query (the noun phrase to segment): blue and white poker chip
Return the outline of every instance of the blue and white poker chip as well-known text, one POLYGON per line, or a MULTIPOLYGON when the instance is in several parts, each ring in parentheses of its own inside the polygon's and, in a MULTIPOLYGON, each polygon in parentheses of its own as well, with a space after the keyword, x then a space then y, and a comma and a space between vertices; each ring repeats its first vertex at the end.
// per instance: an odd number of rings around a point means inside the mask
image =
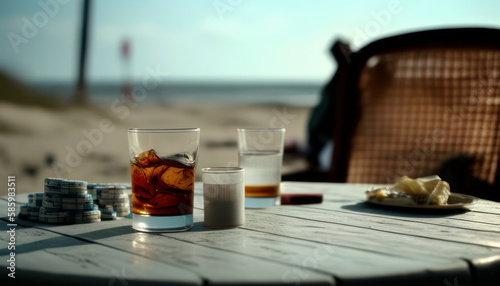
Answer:
POLYGON ((18 213, 22 214, 27 215, 29 211, 28 210, 29 207, 26 205, 21 205, 20 208, 20 212, 18 213))
POLYGON ((88 223, 101 221, 101 219, 115 219, 120 215, 126 215, 125 210, 129 211, 130 207, 129 201, 129 194, 125 191, 132 188, 130 184, 97 184, 93 183, 89 184, 85 181, 77 180, 70 180, 59 178, 46 178, 44 182, 44 193, 30 194, 28 198, 30 202, 30 206, 25 206, 19 214, 22 217, 48 223, 61 224, 88 223), (104 210, 103 214, 95 202, 98 198, 109 204, 109 210, 104 210))
POLYGON ((28 212, 30 213, 35 212, 39 212, 40 208, 41 207, 35 206, 28 206, 28 212))
POLYGON ((61 208, 56 208, 44 206, 40 208, 39 213, 41 214, 45 214, 56 213, 61 212, 61 208))
POLYGON ((82 189, 82 188, 86 189, 88 184, 86 181, 76 180, 70 180, 59 178, 46 178, 44 182, 44 186, 48 187, 57 188, 69 188, 82 189))
POLYGON ((104 220, 111 220, 116 219, 117 215, 118 214, 114 211, 106 209, 100 209, 101 213, 101 219, 104 220))
POLYGON ((117 216, 127 216, 130 212, 130 199, 129 195, 127 191, 127 186, 123 184, 108 184, 106 185, 102 185, 96 186, 96 196, 99 207, 110 210, 115 211, 117 216))
POLYGON ((44 190, 46 194, 47 193, 66 194, 87 194, 87 189, 85 188, 77 188, 65 187, 61 187, 45 186, 44 190))
POLYGON ((131 189, 131 184, 129 183, 88 183, 87 188, 105 187, 123 187, 127 189, 131 189))
POLYGON ((62 203, 71 204, 79 204, 92 203, 93 201, 93 199, 91 195, 89 194, 85 194, 81 195, 65 195, 61 196, 60 200, 62 203))
POLYGON ((30 220, 37 221, 39 220, 39 213, 40 207, 36 206, 28 206, 28 217, 26 217, 30 220))
POLYGON ((43 206, 50 208, 58 208, 62 210, 91 210, 93 207, 93 200, 91 194, 67 194, 49 193, 44 194, 43 206))
POLYGON ((131 184, 123 183, 90 183, 87 185, 87 189, 88 193, 93 195, 94 200, 96 200, 101 197, 102 193, 111 194, 117 193, 119 195, 123 193, 123 191, 132 189, 131 188, 131 184))
POLYGON ((40 213, 40 221, 49 223, 60 224, 67 224, 84 223, 97 222, 101 220, 101 212, 98 210, 91 210, 89 211, 62 211, 47 213, 40 213))
POLYGON ((67 222, 70 223, 85 223, 96 222, 101 221, 101 214, 100 210, 88 210, 90 211, 76 212, 69 212, 67 218, 67 222))
POLYGON ((44 196, 44 200, 55 201, 60 201, 64 199, 82 199, 89 200, 92 198, 90 194, 70 194, 50 193, 45 193, 44 196))
POLYGON ((29 206, 38 206, 38 207, 42 206, 43 198, 43 193, 30 193, 32 194, 28 194, 28 200, 29 206))
POLYGON ((29 215, 28 207, 29 208, 27 205, 21 205, 20 208, 20 210, 18 214, 18 218, 23 219, 28 219, 29 215))
POLYGON ((62 203, 62 210, 73 211, 83 210, 90 211, 94 209, 94 205, 93 202, 89 202, 91 203, 62 203))

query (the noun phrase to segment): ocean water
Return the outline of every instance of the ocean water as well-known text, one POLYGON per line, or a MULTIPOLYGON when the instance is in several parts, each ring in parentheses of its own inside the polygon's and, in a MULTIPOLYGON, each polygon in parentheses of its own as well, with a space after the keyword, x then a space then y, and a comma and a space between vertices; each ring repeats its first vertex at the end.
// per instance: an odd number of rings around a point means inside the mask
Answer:
MULTIPOLYGON (((138 96, 144 97, 143 102, 148 102, 155 103, 160 102, 171 105, 182 104, 193 102, 217 102, 251 104, 266 103, 273 103, 300 106, 315 106, 319 100, 319 95, 322 87, 321 84, 283 83, 257 83, 253 84, 245 83, 241 84, 235 83, 176 83, 160 85, 149 90, 145 89, 140 83, 131 85, 137 90, 138 96)), ((87 95, 91 101, 105 103, 122 98, 122 85, 113 83, 89 85, 87 95)), ((70 99, 74 93, 74 86, 68 84, 48 83, 33 86, 38 90, 64 100, 70 99)))

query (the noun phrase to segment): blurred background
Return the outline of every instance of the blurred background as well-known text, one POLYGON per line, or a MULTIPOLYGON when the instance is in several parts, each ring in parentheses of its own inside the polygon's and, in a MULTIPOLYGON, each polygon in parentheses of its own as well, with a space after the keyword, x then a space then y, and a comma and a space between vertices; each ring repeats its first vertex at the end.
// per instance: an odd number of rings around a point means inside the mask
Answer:
POLYGON ((365 1, 271 1, 219 0, 197 1, 137 1, 31 0, 21 1, 5 0, 0 2, 0 134, 0 176, 16 175, 19 192, 42 192, 44 177, 60 177, 98 182, 129 182, 129 163, 126 130, 131 127, 158 128, 201 127, 202 133, 198 167, 237 165, 236 127, 285 127, 287 131, 283 173, 293 173, 307 168, 307 123, 312 109, 319 101, 322 88, 332 77, 337 67, 329 52, 332 42, 341 38, 355 50, 378 38, 411 31, 450 27, 500 27, 500 1, 421 1, 387 0, 365 1))

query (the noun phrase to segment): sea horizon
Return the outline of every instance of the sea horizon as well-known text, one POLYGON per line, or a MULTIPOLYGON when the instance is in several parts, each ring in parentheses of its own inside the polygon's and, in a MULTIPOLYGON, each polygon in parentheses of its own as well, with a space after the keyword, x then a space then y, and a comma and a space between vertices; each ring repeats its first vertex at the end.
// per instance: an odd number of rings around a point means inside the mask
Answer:
MULTIPOLYGON (((317 83, 306 82, 205 82, 169 82, 147 88, 140 82, 129 84, 139 92, 146 90, 148 101, 154 102, 160 102, 173 105, 194 101, 242 104, 274 103, 298 106, 313 106, 317 104, 321 90, 323 86, 317 83)), ((100 82, 87 85, 87 98, 91 101, 103 103, 123 98, 122 91, 124 84, 120 82, 100 82)), ((74 96, 76 88, 74 83, 62 82, 45 82, 31 84, 30 88, 60 100, 68 100, 74 96)))

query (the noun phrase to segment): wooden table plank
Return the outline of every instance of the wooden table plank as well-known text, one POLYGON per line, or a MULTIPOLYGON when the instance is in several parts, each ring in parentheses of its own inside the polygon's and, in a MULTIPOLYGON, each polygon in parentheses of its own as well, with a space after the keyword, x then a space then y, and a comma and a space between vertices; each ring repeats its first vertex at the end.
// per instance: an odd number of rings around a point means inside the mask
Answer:
MULTIPOLYGON (((182 233, 162 234, 176 241, 187 241, 194 245, 201 244, 212 249, 216 249, 244 254, 249 256, 265 258, 288 265, 282 269, 273 268, 273 272, 281 277, 282 281, 289 282, 299 282, 306 285, 310 270, 317 270, 328 273, 338 274, 344 285, 372 285, 376 282, 385 283, 389 278, 395 285, 410 280, 419 284, 439 284, 444 279, 453 279, 458 276, 462 282, 468 281, 468 271, 466 263, 440 259, 428 259, 428 261, 412 261, 405 257, 400 257, 396 255, 384 255, 329 245, 327 241, 320 244, 303 240, 292 239, 275 235, 271 238, 269 234, 241 229, 219 231, 215 230, 207 230, 199 222, 192 231, 182 233), (426 272, 427 276, 420 275, 422 271, 426 272), (405 272, 405 276, 400 275, 405 272)), ((54 226, 53 231, 61 232, 61 228, 66 229, 62 232, 78 237, 106 244, 106 237, 114 237, 113 233, 108 235, 109 226, 89 232, 81 233, 81 227, 74 225, 72 226, 54 226)), ((132 244, 138 247, 135 242, 140 241, 147 244, 152 234, 135 233, 141 237, 137 240, 132 240, 132 244)), ((176 262, 180 264, 185 262, 192 264, 191 251, 184 260, 176 262)), ((130 223, 124 219, 116 222, 130 228, 130 223)), ((148 247, 141 246, 140 250, 144 253, 150 251, 148 247)), ((155 249, 164 248, 163 244, 155 244, 155 249)), ((232 282, 239 277, 228 277, 232 282)), ((195 221, 202 221, 202 217, 198 218, 199 212, 195 221)), ((207 262, 216 258, 210 255, 207 262)), ((38 227, 47 225, 31 223, 38 227)), ((116 240, 111 242, 113 246, 117 245, 116 240)), ((168 256, 174 256, 178 254, 168 253, 168 256)), ((225 259, 218 254, 217 259, 225 259)), ((114 222, 102 222, 101 225, 114 222)), ((154 256, 148 256, 154 259, 159 259, 154 256)), ((233 267, 230 271, 238 271, 233 267)), ((168 245, 173 244, 169 240, 168 245)), ((186 246, 178 246, 182 249, 186 246)), ((224 267, 225 263, 219 266, 224 267)), ((88 224, 94 226, 98 224, 88 224)))
MULTIPOLYGON (((322 242, 317 238, 323 235, 329 235, 332 237, 340 237, 340 242, 335 242, 344 247, 353 247, 354 242, 359 247, 364 248, 368 251, 375 249, 390 255, 396 252, 402 254, 406 253, 408 260, 415 259, 424 259, 428 256, 451 258, 462 261, 468 260, 477 268, 473 271, 483 271, 486 276, 490 273, 496 274, 497 282, 499 272, 495 271, 500 262, 499 251, 493 251, 488 247, 477 246, 445 241, 435 240, 432 237, 423 239, 417 236, 409 236, 404 233, 379 232, 370 225, 363 228, 339 225, 334 225, 334 231, 327 231, 332 227, 327 224, 331 221, 310 221, 307 207, 285 206, 279 208, 271 208, 257 212, 255 212, 256 220, 263 224, 258 230, 269 233, 276 234, 275 228, 276 224, 269 223, 269 216, 259 213, 278 209, 283 213, 282 215, 288 217, 289 210, 294 209, 299 213, 299 221, 295 220, 293 216, 288 220, 283 221, 281 224, 298 226, 293 228, 288 227, 286 231, 277 233, 294 237, 300 237, 303 233, 303 229, 316 229, 310 239, 322 242), (482 258, 486 256, 489 260, 489 266, 485 265, 475 265, 475 258, 482 258)), ((248 213, 253 211, 247 209, 247 223, 242 227, 246 228, 249 227, 248 213)), ((203 208, 201 198, 198 198, 196 205, 200 208, 203 208)), ((334 218, 333 221, 343 221, 334 218)), ((196 194, 200 195, 200 189, 196 194)), ((310 205, 313 206, 323 206, 321 205, 310 205)))
MULTIPOLYGON (((156 234, 136 232, 131 229, 131 219, 122 219, 90 224, 53 226, 34 222, 22 221, 37 228, 44 229, 69 236, 87 240, 103 245, 131 252, 142 256, 197 273, 211 285, 225 285, 235 283, 243 283, 247 285, 261 285, 284 284, 284 279, 282 274, 289 270, 291 266, 280 263, 272 262, 250 256, 204 246, 180 240, 175 237, 166 237, 156 234)), ((301 285, 334 285, 335 281, 331 275, 304 269, 302 273, 305 279, 301 280, 301 285)), ((194 229, 187 233, 194 233, 194 229)))
MULTIPOLYGON (((497 230, 498 204, 481 200, 478 209, 468 213, 450 217, 442 217, 414 215, 401 219, 399 213, 373 209, 356 204, 364 198, 363 185, 283 183, 285 192, 321 192, 325 194, 325 203, 320 205, 275 207, 264 210, 246 210, 248 220, 243 227, 229 230, 208 230, 202 226, 202 213, 201 184, 197 182, 195 204, 195 227, 189 232, 156 235, 132 232, 129 219, 89 224, 84 230, 81 225, 54 226, 29 222, 28 224, 60 233, 112 247, 183 268, 196 273, 210 283, 223 284, 239 281, 258 284, 267 283, 300 282, 304 284, 333 284, 333 275, 345 285, 371 285, 376 282, 392 285, 399 285, 407 283, 445 285, 448 280, 452 286, 456 278, 461 285, 498 285, 499 280, 500 253, 495 245, 484 246, 483 242, 487 240, 495 242, 499 235, 497 230), (427 233, 429 227, 442 233, 437 238, 427 233), (455 238, 456 233, 466 234, 465 241, 455 238), (238 274, 250 271, 255 277, 247 275, 240 279, 238 274), (474 233, 486 233, 481 242, 474 233), (452 240, 442 239, 449 234, 442 231, 451 231, 452 240), (406 233, 406 227, 415 232, 419 229, 422 233, 406 233), (186 252, 188 256, 181 258, 181 252, 186 252), (214 258, 214 265, 209 265, 214 258), (229 275, 227 279, 219 278, 229 275)), ((0 216, 4 216, 5 210, 0 206, 0 216)), ((24 196, 18 196, 18 201, 22 201, 24 196)))
MULTIPOLYGON (((411 214, 376 208, 372 208, 368 205, 358 203, 359 202, 326 202, 322 204, 305 206, 290 206, 285 209, 274 208, 266 209, 265 212, 272 213, 276 210, 279 214, 293 216, 299 215, 298 217, 314 220, 318 219, 323 221, 344 223, 353 226, 369 228, 384 231, 427 237, 435 239, 450 240, 464 243, 481 245, 493 247, 500 247, 500 229, 496 226, 497 220, 490 220, 493 224, 463 222, 462 220, 453 220, 450 215, 428 214, 411 214)), ((356 193, 360 199, 364 198, 361 187, 351 187, 350 194, 356 193)), ((467 219, 469 213, 464 213, 452 217, 467 219)), ((497 218, 497 215, 485 214, 483 215, 490 218, 497 218)), ((290 190, 285 183, 285 191, 290 190)), ((342 184, 333 184, 338 185, 342 189, 342 184)), ((330 191, 325 196, 330 195, 330 191)))
POLYGON ((178 285, 203 285, 202 279, 195 274, 178 267, 169 266, 150 259, 89 242, 34 228, 26 228, 19 225, 15 227, 15 249, 8 250, 6 246, 10 236, 5 232, 11 228, 3 219, 0 223, 0 240, 5 247, 0 249, 0 266, 2 270, 1 281, 6 281, 10 286, 13 281, 26 285, 37 284, 41 281, 50 281, 51 285, 116 285, 125 283, 129 285, 159 285, 168 280, 178 285), (7 277, 6 268, 11 251, 15 251, 16 271, 15 280, 7 277))
MULTIPOLYGON (((365 191, 374 185, 366 184, 353 184, 331 183, 312 183, 290 182, 281 182, 282 192, 291 193, 299 193, 308 192, 313 193, 315 192, 324 193, 325 202, 361 202, 366 200, 365 191)), ((471 212, 467 214, 473 214, 477 213, 484 214, 490 214, 491 219, 496 221, 500 220, 500 203, 487 200, 479 199, 478 203, 469 207, 471 212)))
MULTIPOLYGON (((162 256, 158 256, 158 252, 149 245, 143 245, 148 243, 146 237, 155 240, 155 246, 166 242, 164 237, 162 242, 160 235, 134 232, 131 227, 131 220, 122 218, 115 221, 104 221, 100 223, 77 225, 49 225, 31 221, 19 220, 19 223, 37 228, 44 229, 96 242, 100 244, 115 247, 115 241, 106 236, 120 236, 126 245, 117 244, 125 249, 130 248, 154 259, 164 259, 175 265, 180 265, 184 268, 193 269, 208 277, 208 281, 211 285, 224 284, 230 284, 235 281, 240 281, 250 285, 282 284, 284 278, 276 274, 276 270, 286 270, 289 266, 272 263, 268 263, 249 257, 240 257, 232 253, 220 253, 213 249, 204 249, 190 243, 172 240, 168 240, 168 246, 164 251, 174 251, 174 253, 169 252, 162 256), (137 238, 121 237, 124 229, 128 235, 137 238), (113 228, 110 224, 115 225, 115 229, 122 229, 111 234, 113 228), (227 269, 226 261, 233 269, 227 269)), ((331 276, 303 269, 302 274, 308 277, 300 282, 305 285, 334 285, 335 281, 331 276)), ((27 202, 28 198, 27 194, 22 194, 16 197, 18 203, 27 202)), ((0 208, 0 215, 6 216, 5 212, 0 208)))
MULTIPOLYGON (((229 241, 219 239, 215 235, 214 239, 201 239, 209 242, 205 246, 213 248, 212 242, 222 241, 227 245, 219 249, 267 259, 289 265, 282 273, 281 277, 290 282, 302 282, 303 278, 308 276, 307 269, 316 270, 332 274, 336 274, 343 279, 344 285, 364 285, 367 281, 371 284, 378 280, 383 281, 389 277, 396 283, 401 283, 409 279, 409 276, 413 275, 413 280, 420 283, 429 282, 429 277, 419 277, 416 273, 423 271, 434 272, 425 262, 414 262, 405 258, 349 249, 328 245, 276 236, 270 239, 268 234, 244 230, 207 231, 199 223, 196 228, 189 232, 164 235, 175 239, 181 237, 193 238, 195 241, 185 240, 199 245, 197 239, 205 237, 211 233, 219 233, 226 237, 226 232, 237 231, 241 235, 227 234, 229 241), (280 241, 281 253, 292 250, 292 255, 277 256, 276 251, 272 251, 275 245, 269 246, 269 242, 274 240, 280 241), (240 249, 242 238, 248 246, 240 249), (325 255, 325 248, 330 251, 334 250, 334 254, 325 255), (406 272, 407 276, 402 278, 401 274, 406 272), (231 239, 235 236, 239 239, 231 239), (359 260, 364 262, 359 264, 359 260)), ((439 264, 440 271, 444 272, 453 269, 446 278, 460 277, 462 281, 468 281, 467 266, 465 262, 439 261, 434 261, 434 267, 439 264), (462 272, 456 271, 457 263, 462 272), (440 264, 446 264, 446 267, 441 267, 440 264)), ((196 221, 203 221, 202 213, 198 212, 196 221)), ((435 275, 434 279, 442 280, 443 276, 435 275)), ((87 234, 85 239, 94 239, 98 237, 91 237, 87 234)), ((197 205, 203 202, 198 200, 197 205)))
MULTIPOLYGON (((429 255, 441 254, 449 257, 462 257, 468 261, 476 274, 475 277, 495 277, 488 281, 495 281, 491 284, 488 284, 484 281, 477 281, 477 285, 493 285, 500 284, 499 272, 500 264, 500 256, 497 248, 486 247, 486 253, 483 249, 462 244, 469 242, 451 243, 448 241, 439 242, 432 237, 427 237, 434 240, 432 244, 423 245, 415 244, 421 242, 418 238, 421 234, 417 233, 417 240, 413 242, 405 239, 407 245, 414 245, 413 250, 422 253, 429 255), (484 255, 484 259, 473 257, 481 257, 484 255)), ((492 239, 488 245, 497 246, 500 239, 497 230, 498 214, 494 212, 500 204, 490 201, 480 200, 471 212, 449 217, 445 216, 442 220, 438 215, 424 215, 414 214, 416 223, 429 223, 428 220, 432 220, 434 224, 449 227, 447 224, 450 220, 455 220, 453 223, 456 227, 469 228, 477 230, 489 231, 494 234, 490 238, 492 239), (482 212, 484 204, 488 212, 482 212), (473 221, 481 221, 477 224, 473 221), (424 220, 419 220, 422 216, 424 220), (473 219, 469 219, 472 215, 473 219)), ((323 204, 304 206, 304 208, 332 209, 332 203, 337 205, 337 209, 332 211, 354 212, 346 208, 348 211, 338 209, 338 204, 348 205, 354 203, 364 200, 364 190, 367 186, 359 185, 333 184, 326 186, 319 184, 305 185, 302 183, 284 183, 286 192, 303 192, 305 188, 312 192, 320 190, 325 193, 326 202, 323 204), (356 189, 361 191, 356 193, 356 189), (341 194, 349 194, 344 196, 341 194)), ((385 219, 398 219, 401 213, 383 209, 375 209, 380 214, 386 214, 385 219)), ((390 234, 388 235, 382 235, 381 239, 390 245, 397 245, 397 241, 390 241, 396 237, 390 234)), ((370 213, 374 209, 366 206, 359 206, 365 208, 364 215, 360 217, 359 222, 365 222, 365 215, 370 213)), ((368 223, 363 226, 369 231, 373 229, 372 223, 368 223)), ((407 227, 402 227, 398 233, 405 235, 407 232, 407 227)), ((449 229, 441 229, 442 232, 448 233, 449 229)), ((336 217, 332 221, 343 221, 336 217)), ((481 235, 484 233, 476 231, 476 235, 481 235)), ((415 219, 411 217, 404 220, 412 220, 415 219)), ((426 233, 424 228, 421 233, 426 233)), ((321 219, 325 217, 320 215, 321 219)), ((450 235, 452 238, 456 235, 450 235)), ((310 219, 309 215, 306 219, 310 219)), ((380 237, 379 233, 376 237, 380 237)))
POLYGON ((474 231, 485 232, 500 234, 500 223, 495 220, 490 218, 491 214, 481 214, 475 213, 471 214, 471 212, 460 214, 424 214, 420 215, 413 213, 403 213, 389 209, 376 207, 365 202, 348 204, 343 203, 331 202, 327 201, 320 205, 303 206, 305 210, 314 210, 322 212, 329 212, 337 214, 348 214, 355 217, 362 217, 383 218, 388 220, 392 219, 401 222, 418 223, 433 226, 437 226, 447 228, 454 228, 474 231))
MULTIPOLYGON (((395 285, 406 284, 410 279, 415 285, 428 284, 440 284, 445 279, 452 279, 458 276, 463 283, 469 281, 469 270, 466 261, 432 257, 416 260, 404 255, 381 253, 374 250, 369 251, 335 245, 335 237, 328 235, 317 235, 315 240, 310 240, 295 236, 280 235, 275 233, 275 229, 280 229, 284 234, 291 227, 283 217, 267 217, 263 220, 269 222, 267 231, 256 230, 261 222, 252 218, 252 210, 246 210, 249 218, 244 226, 236 229, 200 231, 192 233, 161 234, 164 236, 171 237, 214 248, 221 249, 262 258, 290 265, 290 269, 283 273, 291 282, 300 282, 301 276, 301 270, 305 268, 329 273, 339 279, 343 285, 363 285, 386 284, 389 279, 395 285)), ((195 221, 203 221, 203 214, 199 212, 195 214, 195 221)), ((199 229, 204 229, 200 224, 199 229)), ((302 227, 300 231, 306 231, 302 227)))
POLYGON ((475 271, 484 271, 495 274, 497 281, 500 281, 500 272, 494 272, 500 264, 500 251, 496 248, 486 247, 433 239, 428 237, 422 237, 401 233, 381 231, 367 227, 363 228, 340 224, 333 224, 328 221, 322 220, 313 221, 308 219, 285 215, 279 220, 281 225, 287 225, 287 229, 276 227, 275 219, 271 220, 267 214, 255 213, 247 216, 247 221, 242 228, 250 227, 254 230, 296 238, 301 238, 320 242, 324 241, 324 237, 332 237, 331 244, 345 248, 355 248, 389 254, 397 254, 409 260, 415 259, 425 261, 427 257, 437 257, 470 262, 475 271), (490 267, 485 264, 480 268, 474 264, 475 259, 481 259, 488 258, 490 267), (257 223, 252 224, 252 220, 257 223))

